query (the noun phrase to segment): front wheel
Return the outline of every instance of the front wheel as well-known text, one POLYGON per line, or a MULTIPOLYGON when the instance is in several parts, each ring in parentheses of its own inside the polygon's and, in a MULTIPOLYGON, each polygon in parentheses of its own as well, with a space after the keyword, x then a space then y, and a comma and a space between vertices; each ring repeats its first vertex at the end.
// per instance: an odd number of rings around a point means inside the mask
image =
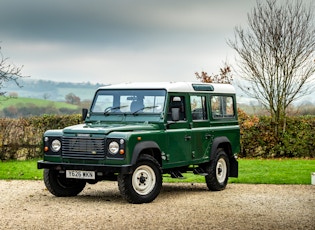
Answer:
POLYGON ((226 186, 228 181, 229 169, 229 160, 224 150, 219 150, 214 160, 211 161, 206 168, 206 170, 208 174, 209 175, 205 176, 207 186, 209 190, 215 191, 219 191, 225 189, 226 186))
POLYGON ((69 179, 65 177, 65 173, 62 174, 55 170, 48 169, 44 169, 44 182, 46 186, 47 189, 54 195, 60 197, 64 197, 75 196, 81 192, 84 188, 86 184, 86 182, 82 180, 74 179, 69 179))
POLYGON ((160 192, 162 185, 162 175, 160 166, 156 159, 149 155, 142 155, 139 159, 132 174, 120 174, 118 177, 118 184, 121 195, 129 202, 138 204, 141 203, 148 203, 152 201, 157 197, 160 192))

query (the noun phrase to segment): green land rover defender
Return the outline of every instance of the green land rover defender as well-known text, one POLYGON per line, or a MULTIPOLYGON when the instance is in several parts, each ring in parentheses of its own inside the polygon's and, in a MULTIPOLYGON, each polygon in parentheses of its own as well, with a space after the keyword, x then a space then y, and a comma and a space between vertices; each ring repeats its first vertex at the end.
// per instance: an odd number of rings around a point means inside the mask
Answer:
POLYGON ((206 184, 209 190, 217 191, 225 189, 229 177, 238 177, 238 164, 236 157, 240 149, 240 132, 238 122, 235 91, 232 85, 226 84, 220 84, 177 82, 150 83, 129 83, 113 85, 102 87, 97 90, 89 110, 82 109, 83 123, 58 130, 49 130, 44 133, 43 142, 44 159, 38 162, 38 169, 44 169, 44 182, 48 190, 55 196, 75 196, 82 191, 87 183, 93 184, 102 180, 117 180, 120 193, 129 203, 145 203, 153 201, 159 195, 162 185, 162 174, 168 174, 175 178, 183 178, 182 173, 191 172, 205 177, 206 184))

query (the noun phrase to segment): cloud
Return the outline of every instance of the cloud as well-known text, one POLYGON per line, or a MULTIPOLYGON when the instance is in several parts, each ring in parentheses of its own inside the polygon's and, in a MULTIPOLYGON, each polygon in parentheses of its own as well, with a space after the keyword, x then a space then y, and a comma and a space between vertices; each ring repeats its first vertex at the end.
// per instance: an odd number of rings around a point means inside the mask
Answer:
POLYGON ((249 5, 247 0, 238 1, 236 5, 234 1, 196 0, 162 0, 158 1, 138 0, 66 0, 43 1, 39 0, 1 0, 0 7, 0 40, 3 51, 17 63, 23 64, 25 73, 35 78, 42 78, 54 80, 64 80, 102 82, 117 82, 135 80, 195 80, 194 72, 204 70, 210 72, 217 72, 222 63, 227 57, 230 49, 226 43, 226 39, 232 35, 235 24, 243 22, 249 5))
POLYGON ((2 0, 0 12, 0 22, 1 30, 5 31, 13 36, 17 36, 22 37, 27 40, 38 41, 49 41, 81 43, 92 43, 110 45, 119 43, 123 44, 153 41, 163 40, 167 40, 171 37, 188 36, 201 36, 207 33, 210 29, 214 32, 225 29, 231 25, 230 20, 230 7, 217 9, 215 1, 155 1, 139 0, 133 1, 129 0, 119 1, 110 0, 104 1, 101 0, 97 1, 70 0, 64 1, 56 0, 52 1, 30 0, 26 1, 10 0, 2 0), (227 11, 227 15, 222 15, 222 11, 227 11))

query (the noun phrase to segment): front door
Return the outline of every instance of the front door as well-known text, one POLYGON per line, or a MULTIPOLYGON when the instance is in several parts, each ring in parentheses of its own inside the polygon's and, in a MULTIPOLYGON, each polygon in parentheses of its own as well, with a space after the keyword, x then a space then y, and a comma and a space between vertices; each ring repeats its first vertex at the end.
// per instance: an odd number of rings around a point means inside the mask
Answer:
POLYGON ((181 95, 177 96, 171 96, 170 98, 168 111, 167 118, 167 127, 165 132, 166 136, 166 145, 165 152, 167 160, 163 163, 165 168, 178 167, 186 165, 192 160, 191 153, 191 143, 192 139, 190 125, 187 119, 185 97, 181 95), (178 109, 179 113, 176 120, 173 120, 171 112, 173 108, 178 109))

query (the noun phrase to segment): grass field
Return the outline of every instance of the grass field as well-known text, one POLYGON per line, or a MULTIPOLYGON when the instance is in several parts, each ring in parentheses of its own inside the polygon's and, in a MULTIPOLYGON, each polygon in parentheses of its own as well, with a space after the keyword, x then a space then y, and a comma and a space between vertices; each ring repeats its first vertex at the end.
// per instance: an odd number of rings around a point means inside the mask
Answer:
POLYGON ((28 104, 33 104, 39 107, 48 107, 46 106, 54 107, 58 109, 62 108, 75 109, 77 108, 77 106, 63 102, 57 102, 48 100, 32 98, 22 98, 24 97, 18 98, 5 98, 1 96, 0 97, 0 110, 12 106, 18 107, 25 106, 28 104))
MULTIPOLYGON (((251 159, 239 159, 239 178, 230 178, 228 183, 239 183, 262 184, 311 184, 311 173, 315 171, 315 159, 275 159, 271 160, 251 159)), ((37 167, 36 160, 30 160, 28 161, 16 161, 0 162, 0 179, 4 179, 9 180, 13 179, 38 180, 42 179, 43 170, 38 170, 37 167)), ((174 179, 167 175, 163 177, 163 182, 178 182, 201 183, 205 181, 204 177, 188 173, 184 175, 185 179, 174 179)))

